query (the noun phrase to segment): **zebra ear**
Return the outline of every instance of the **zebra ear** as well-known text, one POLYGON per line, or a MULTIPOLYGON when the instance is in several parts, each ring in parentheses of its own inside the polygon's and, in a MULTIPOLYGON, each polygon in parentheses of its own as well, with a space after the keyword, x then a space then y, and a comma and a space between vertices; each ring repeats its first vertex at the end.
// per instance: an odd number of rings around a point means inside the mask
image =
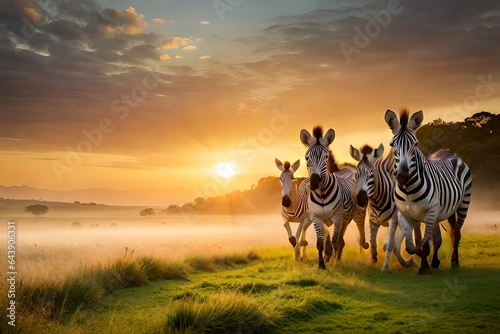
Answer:
POLYGON ((384 147, 382 143, 381 143, 377 149, 375 149, 374 154, 374 158, 379 158, 383 156, 384 151, 384 147))
POLYGON ((301 142, 305 145, 310 146, 316 142, 316 139, 313 137, 311 135, 307 130, 303 129, 302 129, 300 133, 300 138, 301 142))
POLYGON ((330 128, 326 133, 324 137, 320 139, 320 143, 325 146, 327 146, 331 144, 334 140, 335 136, 335 132, 334 130, 330 128))
POLYGON ((421 125, 423 121, 423 114, 422 110, 420 110, 412 115, 410 119, 408 124, 408 128, 414 131, 418 129, 421 125))
POLYGON ((393 135, 395 135, 400 132, 401 126, 398 119, 396 114, 391 110, 388 109, 386 112, 384 117, 386 122, 389 126, 389 127, 392 131, 393 135))
POLYGON ((352 146, 351 144, 349 150, 351 157, 355 160, 359 162, 362 159, 360 151, 352 146))
POLYGON ((275 163, 277 167, 280 171, 284 171, 284 166, 283 164, 279 159, 275 158, 275 163))
POLYGON ((300 166, 300 159, 298 160, 294 163, 293 164, 291 167, 294 173, 297 171, 300 166))

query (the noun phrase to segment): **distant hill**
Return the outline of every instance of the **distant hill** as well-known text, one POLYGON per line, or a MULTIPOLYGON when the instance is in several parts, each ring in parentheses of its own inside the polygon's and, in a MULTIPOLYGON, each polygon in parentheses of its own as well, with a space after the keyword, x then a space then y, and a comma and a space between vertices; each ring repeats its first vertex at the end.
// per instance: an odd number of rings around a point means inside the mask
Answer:
POLYGON ((24 185, 22 186, 14 186, 6 187, 0 185, 0 198, 27 200, 39 200, 59 202, 72 202, 76 201, 90 203, 104 203, 110 205, 123 205, 128 206, 145 205, 156 206, 165 205, 165 203, 171 203, 178 198, 183 198, 187 199, 192 198, 192 190, 179 188, 162 190, 136 191, 124 191, 101 189, 89 189, 70 191, 58 191, 42 189, 38 189, 24 185))

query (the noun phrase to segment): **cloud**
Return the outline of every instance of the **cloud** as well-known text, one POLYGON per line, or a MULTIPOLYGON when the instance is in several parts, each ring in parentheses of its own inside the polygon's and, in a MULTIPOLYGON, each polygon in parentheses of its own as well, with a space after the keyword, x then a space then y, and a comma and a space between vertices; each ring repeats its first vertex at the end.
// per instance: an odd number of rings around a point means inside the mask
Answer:
POLYGON ((160 54, 160 58, 162 61, 166 60, 170 60, 172 59, 170 55, 166 54, 162 54, 161 56, 160 54))
POLYGON ((106 9, 101 12, 101 21, 99 25, 99 30, 107 35, 121 34, 125 34, 133 36, 141 33, 147 28, 147 24, 144 20, 143 14, 138 14, 133 7, 128 7, 125 11, 117 9, 106 9))
POLYGON ((183 37, 175 37, 171 39, 163 42, 157 47, 162 50, 167 49, 176 49, 193 41, 189 38, 183 37))
POLYGON ((208 21, 200 21, 200 24, 203 25, 208 25, 211 23, 208 21))
POLYGON ((183 47, 182 50, 185 51, 194 51, 198 49, 196 46, 192 45, 190 45, 183 47))
POLYGON ((203 55, 199 57, 198 58, 198 59, 203 60, 209 59, 212 57, 209 55, 203 55))
POLYGON ((151 21, 154 23, 159 25, 163 25, 166 24, 166 20, 161 18, 155 18, 151 21))

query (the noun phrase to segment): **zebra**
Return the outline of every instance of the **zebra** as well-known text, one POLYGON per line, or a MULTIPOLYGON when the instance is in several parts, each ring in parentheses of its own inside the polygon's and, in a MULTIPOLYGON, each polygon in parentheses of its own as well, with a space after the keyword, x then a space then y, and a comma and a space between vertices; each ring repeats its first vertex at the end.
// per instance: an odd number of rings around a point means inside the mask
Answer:
MULTIPOLYGON (((383 159, 384 145, 381 143, 378 148, 374 149, 366 144, 359 150, 350 145, 350 156, 359 163, 356 168, 358 185, 358 193, 366 191, 369 201, 370 248, 371 252, 372 262, 376 264, 378 255, 377 250, 377 236, 380 226, 388 226, 390 220, 390 229, 394 234, 398 225, 398 211, 394 199, 394 184, 393 173, 394 159, 392 149, 387 156, 383 159)), ((390 257, 393 250, 401 266, 408 267, 413 263, 413 257, 406 261, 401 255, 400 250, 400 246, 404 237, 403 231, 400 228, 394 244, 390 244, 386 252, 385 260, 382 271, 388 271, 390 257)))
POLYGON ((300 133, 300 139, 303 144, 308 146, 305 156, 310 182, 310 193, 308 199, 308 210, 309 218, 314 224, 317 236, 318 262, 318 267, 325 270, 325 260, 322 253, 329 241, 327 235, 327 241, 323 239, 323 221, 332 221, 334 226, 332 241, 337 261, 341 259, 342 251, 345 244, 344 235, 349 222, 354 219, 358 228, 360 236, 360 246, 366 250, 369 246, 365 241, 364 223, 366 210, 357 204, 358 196, 355 180, 344 172, 344 176, 337 173, 331 173, 326 169, 329 156, 328 146, 334 141, 335 133, 333 129, 329 129, 323 137, 323 129, 318 126, 313 128, 313 136, 303 128, 300 133))
POLYGON ((298 160, 292 165, 286 160, 283 164, 279 159, 275 158, 275 163, 277 167, 281 172, 279 179, 282 187, 281 204, 281 214, 284 222, 284 226, 287 232, 289 241, 294 248, 298 250, 295 255, 296 260, 300 260, 300 247, 303 247, 303 255, 305 252, 305 248, 308 244, 306 237, 306 230, 312 222, 306 220, 307 202, 309 187, 309 180, 305 179, 298 185, 294 176, 294 172, 296 172, 300 165, 300 160, 298 160), (290 222, 299 222, 299 223, 295 237, 292 233, 290 222), (300 236, 300 241, 297 248, 297 240, 300 236))
POLYGON ((434 269, 438 269, 440 262, 438 258, 438 251, 441 244, 440 221, 447 219, 450 225, 450 232, 452 247, 451 262, 452 268, 457 268, 459 264, 458 248, 461 237, 461 228, 466 218, 470 202, 472 186, 472 179, 470 169, 462 159, 448 149, 442 149, 426 158, 419 148, 415 132, 421 125, 423 121, 423 114, 421 110, 413 114, 410 119, 407 109, 403 109, 399 119, 393 111, 387 110, 384 118, 392 132, 393 138, 389 144, 393 147, 395 160, 394 173, 396 180, 395 199, 396 205, 401 214, 400 223, 406 233, 406 251, 411 254, 415 253, 422 258, 418 273, 421 275, 429 273, 430 269, 427 257, 430 253, 429 239, 433 238, 434 247, 431 265, 434 269), (420 229, 415 237, 418 245, 414 244, 411 231, 417 222, 425 222, 424 236, 421 240, 420 229))

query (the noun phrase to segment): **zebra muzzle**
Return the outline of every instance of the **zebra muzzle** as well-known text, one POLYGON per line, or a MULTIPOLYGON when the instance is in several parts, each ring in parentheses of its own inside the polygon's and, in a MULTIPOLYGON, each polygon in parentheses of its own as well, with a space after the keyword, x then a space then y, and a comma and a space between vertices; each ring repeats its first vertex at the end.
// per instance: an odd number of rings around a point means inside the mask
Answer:
POLYGON ((396 177, 396 179, 399 185, 406 185, 410 178, 410 177, 409 173, 399 173, 396 177))
POLYGON ((360 190, 357 196, 357 202, 358 206, 363 207, 365 207, 368 203, 368 196, 366 190, 360 190))
POLYGON ((282 199, 282 206, 287 207, 289 207, 291 204, 291 200, 288 195, 285 195, 282 199))
POLYGON ((313 192, 319 188, 319 184, 321 179, 320 175, 313 173, 310 177, 310 187, 313 192))

